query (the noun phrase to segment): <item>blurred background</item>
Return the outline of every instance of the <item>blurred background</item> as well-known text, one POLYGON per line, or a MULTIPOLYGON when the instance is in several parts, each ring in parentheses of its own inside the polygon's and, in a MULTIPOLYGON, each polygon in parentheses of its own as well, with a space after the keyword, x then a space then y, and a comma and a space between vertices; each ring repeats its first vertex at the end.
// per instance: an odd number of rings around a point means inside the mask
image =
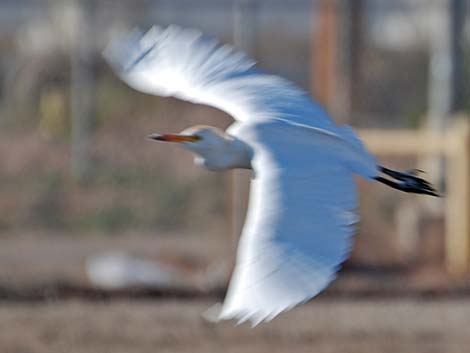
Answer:
POLYGON ((470 4, 468 0, 194 0, 41 0, 0 0, 0 279, 0 351, 6 352, 213 352, 309 352, 464 352, 470 345, 470 57, 470 4), (235 244, 244 218, 248 175, 241 173, 212 173, 193 166, 191 154, 172 146, 153 143, 145 137, 152 132, 178 132, 191 125, 206 124, 226 128, 233 119, 219 110, 171 99, 144 95, 125 86, 111 71, 100 54, 110 39, 138 25, 145 28, 154 24, 193 27, 251 54, 264 70, 287 77, 309 92, 326 107, 337 123, 353 125, 383 165, 396 169, 422 168, 445 197, 438 199, 395 192, 381 185, 359 180, 361 221, 351 259, 346 262, 338 280, 317 299, 255 329, 230 323, 212 325, 201 316, 210 305, 222 300, 235 255, 235 244))

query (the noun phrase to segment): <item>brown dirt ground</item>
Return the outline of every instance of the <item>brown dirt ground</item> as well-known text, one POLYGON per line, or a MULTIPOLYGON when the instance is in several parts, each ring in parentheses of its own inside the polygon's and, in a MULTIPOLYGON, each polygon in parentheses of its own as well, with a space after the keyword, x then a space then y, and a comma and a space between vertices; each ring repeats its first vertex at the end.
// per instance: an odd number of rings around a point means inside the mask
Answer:
MULTIPOLYGON (((87 278, 85 267, 86 259, 104 252, 115 251, 128 253, 141 258, 158 261, 170 265, 187 276, 188 282, 185 288, 196 292, 204 289, 195 283, 219 266, 229 271, 235 256, 234 246, 230 246, 225 238, 201 233, 181 234, 165 232, 153 234, 129 233, 114 236, 59 234, 43 234, 31 232, 20 234, 7 234, 0 238, 0 299, 10 298, 13 294, 8 294, 8 288, 14 288, 15 292, 28 291, 36 298, 44 297, 39 291, 54 292, 62 298, 58 284, 94 290, 87 278)), ((337 280, 326 290, 325 296, 335 295, 360 297, 365 296, 421 296, 432 297, 436 296, 459 297, 465 296, 470 298, 470 276, 454 278, 447 275, 443 268, 422 267, 406 268, 395 267, 383 268, 374 265, 358 266, 354 262, 345 264, 345 269, 340 272, 337 280)), ((226 281, 222 273, 222 279, 219 275, 216 281, 217 295, 223 293, 226 281)))
POLYGON ((258 352, 275 353, 279 352, 354 353, 398 353, 402 352, 423 353, 464 353, 470 350, 470 300, 419 301, 415 300, 370 300, 352 301, 348 299, 334 300, 315 300, 252 330, 248 324, 236 326, 231 321, 215 325, 205 322, 200 315, 212 303, 208 301, 180 300, 90 302, 70 301, 45 304, 18 304, 4 303, 0 305, 0 351, 7 353, 89 353, 170 352, 213 353, 258 352))
MULTIPOLYGON (((455 285, 434 271, 411 274, 391 274, 366 271, 357 273, 341 272, 338 280, 319 298, 280 316, 271 322, 251 329, 249 324, 236 326, 231 321, 215 325, 202 320, 201 314, 217 300, 215 295, 185 297, 135 298, 128 297, 85 300, 79 295, 65 296, 46 295, 32 300, 17 299, 6 296, 0 300, 0 353, 128 353, 132 352, 251 353, 305 352, 328 353, 465 353, 470 351, 470 312, 469 279, 461 279, 461 290, 455 293, 455 285), (442 294, 434 295, 422 295, 434 291, 442 294), (374 295, 367 295, 371 289, 374 295)), ((11 285, 21 291, 32 284, 53 282, 57 279, 88 286, 84 270, 84 261, 88 256, 104 251, 113 250, 126 251, 136 255, 172 261, 182 267, 201 267, 232 254, 224 239, 198 234, 186 235, 166 234, 146 235, 128 234, 112 237, 31 234, 5 235, 0 239, 0 284, 6 288, 11 285)))

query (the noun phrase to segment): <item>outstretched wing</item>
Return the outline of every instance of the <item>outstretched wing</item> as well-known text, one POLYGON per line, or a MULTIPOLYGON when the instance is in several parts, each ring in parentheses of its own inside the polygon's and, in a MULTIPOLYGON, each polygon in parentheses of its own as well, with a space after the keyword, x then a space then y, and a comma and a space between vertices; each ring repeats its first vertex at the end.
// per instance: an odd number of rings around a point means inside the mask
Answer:
POLYGON ((355 188, 351 173, 355 172, 365 177, 373 177, 377 172, 375 161, 349 127, 340 127, 333 124, 325 112, 302 91, 288 81, 276 76, 265 74, 255 69, 252 61, 229 46, 221 45, 216 41, 202 36, 199 32, 171 26, 164 30, 155 27, 145 34, 136 31, 128 38, 110 45, 105 55, 121 77, 133 87, 144 92, 166 96, 171 95, 194 102, 214 106, 230 114, 242 124, 234 124, 229 132, 249 144, 254 150, 252 165, 255 177, 252 182, 249 211, 240 242, 236 267, 220 317, 221 319, 236 318, 256 323, 270 318, 316 295, 333 280, 340 264, 347 256, 351 244, 352 226, 357 220, 355 213, 356 201, 355 188))
POLYGON ((354 162, 366 172, 374 173, 375 163, 336 135, 323 130, 272 121, 258 124, 241 124, 236 134, 243 137, 255 151, 252 163, 255 176, 251 184, 250 202, 246 221, 239 244, 236 266, 219 319, 251 320, 253 324, 269 319, 284 311, 315 296, 333 280, 340 265, 348 256, 355 224, 358 219, 356 212, 356 196, 355 185, 349 165, 354 162))
POLYGON ((263 73, 254 67, 255 62, 229 45, 223 45, 213 39, 202 35, 199 31, 172 26, 165 28, 153 27, 146 33, 136 30, 125 38, 112 42, 103 54, 122 79, 135 89, 148 93, 165 96, 173 96, 196 103, 204 104, 216 107, 230 114, 238 121, 251 121, 271 119, 281 119, 308 125, 325 128, 329 127, 332 123, 325 111, 310 99, 308 95, 289 81, 278 76, 263 73))

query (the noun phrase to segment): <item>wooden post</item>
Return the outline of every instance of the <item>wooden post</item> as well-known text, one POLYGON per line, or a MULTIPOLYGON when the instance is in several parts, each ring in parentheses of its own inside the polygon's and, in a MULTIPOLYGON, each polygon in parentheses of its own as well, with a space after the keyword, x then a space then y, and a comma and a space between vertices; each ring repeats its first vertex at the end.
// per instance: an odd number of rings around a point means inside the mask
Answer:
POLYGON ((319 6, 319 14, 313 18, 318 19, 318 26, 312 38, 312 77, 311 90, 316 100, 328 109, 332 108, 334 103, 334 84, 336 80, 336 68, 337 48, 337 12, 335 0, 321 0, 319 6))
POLYGON ((446 200, 446 262, 448 271, 453 274, 463 274, 470 270, 470 124, 468 118, 462 117, 461 119, 457 119, 449 130, 447 136, 448 145, 447 154, 446 183, 447 187, 446 200))
POLYGON ((349 102, 351 114, 359 118, 363 99, 362 100, 363 84, 363 65, 362 65, 364 42, 364 0, 355 0, 346 3, 349 5, 350 18, 349 22, 350 38, 348 51, 349 57, 350 72, 349 83, 349 102))

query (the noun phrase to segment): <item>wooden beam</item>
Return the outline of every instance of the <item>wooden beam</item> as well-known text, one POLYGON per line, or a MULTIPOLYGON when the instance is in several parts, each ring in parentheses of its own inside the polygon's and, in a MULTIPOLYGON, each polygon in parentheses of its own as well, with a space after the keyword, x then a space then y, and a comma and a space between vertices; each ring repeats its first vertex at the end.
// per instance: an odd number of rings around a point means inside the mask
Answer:
POLYGON ((445 217, 446 226, 445 235, 445 244, 446 266, 450 274, 460 275, 470 272, 470 125, 468 117, 453 118, 454 124, 444 133, 408 130, 385 130, 365 129, 357 131, 365 144, 372 153, 384 156, 398 156, 427 155, 442 156, 446 158, 446 172, 445 217))
POLYGON ((445 154, 447 147, 447 140, 445 135, 433 133, 433 134, 421 131, 396 129, 394 130, 372 129, 361 129, 357 132, 365 144, 372 152, 379 155, 392 156, 405 156, 425 154, 445 154))

